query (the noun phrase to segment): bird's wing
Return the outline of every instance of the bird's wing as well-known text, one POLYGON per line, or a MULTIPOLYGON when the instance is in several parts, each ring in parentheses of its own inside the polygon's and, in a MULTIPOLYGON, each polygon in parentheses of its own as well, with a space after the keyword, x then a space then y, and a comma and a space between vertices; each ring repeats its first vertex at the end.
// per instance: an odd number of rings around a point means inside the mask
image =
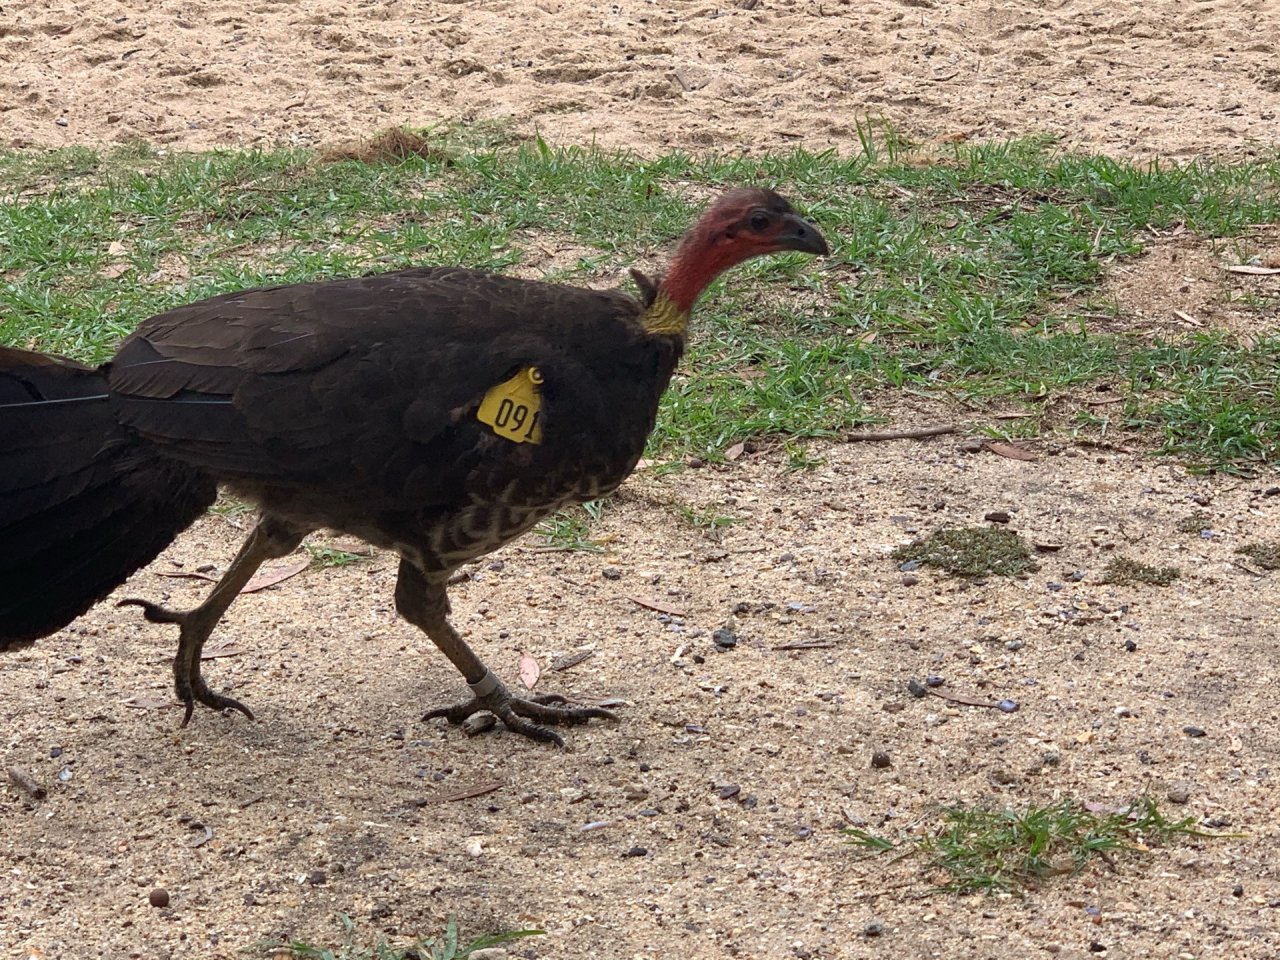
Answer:
POLYGON ((560 369, 561 395, 580 407, 591 390, 590 371, 579 370, 582 341, 606 344, 633 335, 639 304, 622 294, 529 282, 470 270, 439 268, 247 291, 206 300, 150 318, 124 343, 110 365, 110 387, 120 420, 176 457, 224 478, 343 490, 375 486, 394 496, 422 464, 460 455, 491 443, 499 451, 510 445, 476 423, 475 410, 487 392, 527 364, 560 369))

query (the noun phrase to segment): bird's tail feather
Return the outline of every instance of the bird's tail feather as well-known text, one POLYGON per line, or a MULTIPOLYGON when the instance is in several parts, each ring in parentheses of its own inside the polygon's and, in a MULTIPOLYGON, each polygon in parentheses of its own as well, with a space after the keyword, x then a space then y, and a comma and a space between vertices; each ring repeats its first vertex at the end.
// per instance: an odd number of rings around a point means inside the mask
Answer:
POLYGON ((103 372, 74 362, 17 349, 0 348, 0 651, 19 648, 66 625, 151 560, 212 503, 217 491, 212 480, 188 467, 158 457, 117 423, 103 372))

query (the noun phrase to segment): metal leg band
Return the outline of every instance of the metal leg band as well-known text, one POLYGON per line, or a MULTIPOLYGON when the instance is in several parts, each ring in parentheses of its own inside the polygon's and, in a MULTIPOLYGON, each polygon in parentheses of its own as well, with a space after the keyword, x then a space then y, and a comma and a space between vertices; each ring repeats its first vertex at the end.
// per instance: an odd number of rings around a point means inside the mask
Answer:
POLYGON ((472 683, 467 683, 477 698, 484 698, 491 694, 500 687, 500 682, 491 671, 487 670, 484 675, 479 681, 472 683))

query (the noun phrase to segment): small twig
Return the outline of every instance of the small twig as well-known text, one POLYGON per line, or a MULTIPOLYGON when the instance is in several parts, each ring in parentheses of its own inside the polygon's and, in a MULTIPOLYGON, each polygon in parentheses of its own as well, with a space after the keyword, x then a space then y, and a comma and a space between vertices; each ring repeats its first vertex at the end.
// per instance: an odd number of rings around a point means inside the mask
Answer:
POLYGON ((505 781, 495 780, 464 788, 448 793, 413 801, 414 805, 420 807, 436 803, 453 802, 478 797, 497 790, 505 786, 505 781))
POLYGON ((1133 454, 1137 452, 1133 448, 1120 444, 1088 438, 1077 438, 1073 441, 1077 446, 1081 446, 1127 454, 1133 454))
POLYGON ((1236 558, 1232 558, 1230 562, 1235 566, 1256 577, 1261 578, 1265 576, 1265 572, 1259 569, 1253 567, 1236 558))
POLYGON ((29 773, 19 766, 14 765, 8 768, 8 776, 11 782, 37 800, 43 800, 47 794, 46 789, 35 780, 29 773))
POLYGON ((773 646, 769 649, 775 651, 800 650, 832 648, 836 646, 835 642, 830 640, 810 640, 808 641, 798 641, 785 643, 773 646))
MULTIPOLYGON (((853 903, 862 903, 875 900, 882 896, 918 886, 918 881, 910 880, 888 886, 878 891, 859 894, 853 898, 853 903)), ((907 894, 904 899, 922 900, 929 895, 929 891, 919 891, 915 893, 907 894)))
POLYGON ((900 439, 918 439, 953 433, 957 430, 957 426, 953 424, 938 424, 919 428, 855 433, 846 435, 845 440, 849 442, 865 442, 884 441, 900 439))

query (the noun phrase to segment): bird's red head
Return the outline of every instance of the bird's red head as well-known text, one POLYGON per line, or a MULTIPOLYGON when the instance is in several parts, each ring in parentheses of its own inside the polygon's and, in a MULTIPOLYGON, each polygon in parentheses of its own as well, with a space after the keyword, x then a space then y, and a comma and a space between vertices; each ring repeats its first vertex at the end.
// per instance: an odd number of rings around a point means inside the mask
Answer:
POLYGON ((798 215, 785 198, 770 190, 759 188, 740 188, 725 193, 708 208, 686 234, 670 264, 660 288, 680 312, 687 314, 703 290, 722 272, 739 263, 757 256, 784 251, 798 251, 822 256, 830 252, 825 239, 815 226, 798 215))

